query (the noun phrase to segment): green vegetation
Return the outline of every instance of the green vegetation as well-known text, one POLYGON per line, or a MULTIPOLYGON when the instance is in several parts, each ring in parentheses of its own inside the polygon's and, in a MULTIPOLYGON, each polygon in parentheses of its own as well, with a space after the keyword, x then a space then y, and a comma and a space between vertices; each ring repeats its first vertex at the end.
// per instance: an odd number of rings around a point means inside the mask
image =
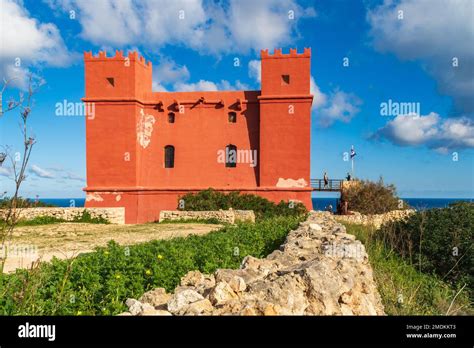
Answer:
POLYGON ((238 210, 253 210, 257 220, 265 218, 269 218, 277 216, 302 216, 306 214, 307 210, 303 204, 295 202, 286 202, 282 201, 277 204, 259 196, 251 194, 241 194, 238 192, 233 192, 226 194, 210 189, 201 191, 197 193, 190 193, 179 198, 184 201, 184 208, 178 207, 179 210, 198 211, 213 210, 217 210, 221 209, 226 210, 230 208, 238 210))
POLYGON ((380 235, 384 230, 377 231, 371 227, 350 224, 346 224, 348 233, 354 234, 365 246, 374 272, 374 277, 384 305, 386 313, 390 315, 423 315, 470 314, 474 313, 468 290, 464 283, 447 283, 439 276, 421 271, 416 263, 412 263, 409 258, 400 256, 397 251, 384 241, 380 239, 380 235))
POLYGON ((16 226, 30 226, 43 225, 54 224, 64 222, 66 221, 52 216, 39 216, 28 220, 22 219, 17 222, 16 226))
POLYGON ((427 273, 434 273, 451 284, 466 283, 468 289, 473 290, 474 286, 474 252, 473 248, 474 226, 474 203, 460 202, 451 205, 447 208, 439 208, 419 211, 403 221, 397 221, 385 225, 375 234, 375 238, 381 241, 386 248, 393 250, 414 265, 421 271, 427 273))
POLYGON ((81 255, 74 259, 66 260, 53 259, 52 263, 44 263, 32 270, 17 270, 14 274, 0 275, 0 315, 114 315, 126 310, 124 303, 128 297, 137 298, 147 291, 157 287, 163 287, 170 291, 178 284, 181 277, 191 270, 199 270, 206 273, 212 273, 218 268, 238 268, 243 258, 248 254, 262 259, 282 244, 288 232, 296 227, 303 217, 286 216, 262 220, 256 223, 239 223, 235 225, 226 225, 221 229, 206 235, 155 241, 126 247, 110 242, 107 247, 97 248, 95 252, 81 255))
POLYGON ((373 182, 368 180, 362 181, 357 181, 349 182, 352 184, 343 190, 343 199, 348 202, 348 210, 356 211, 362 214, 380 214, 399 209, 406 209, 407 207, 406 203, 399 199, 396 194, 396 189, 394 185, 385 185, 381 176, 378 182, 373 182))

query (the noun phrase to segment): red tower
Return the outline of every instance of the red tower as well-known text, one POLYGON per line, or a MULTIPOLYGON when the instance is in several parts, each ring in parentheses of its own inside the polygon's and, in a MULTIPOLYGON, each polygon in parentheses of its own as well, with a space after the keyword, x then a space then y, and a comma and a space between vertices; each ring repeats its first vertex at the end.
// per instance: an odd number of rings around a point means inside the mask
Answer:
POLYGON ((312 96, 310 92, 310 48, 299 54, 293 48, 288 55, 278 50, 271 56, 267 50, 261 52, 262 66, 262 80, 261 91, 173 92, 152 92, 152 65, 134 52, 125 57, 117 50, 115 57, 107 57, 104 51, 97 57, 85 52, 85 76, 86 94, 82 101, 93 104, 88 109, 94 111, 86 117, 87 168, 86 207, 125 207, 127 224, 158 220, 160 210, 176 209, 179 196, 211 187, 222 192, 238 191, 260 195, 276 202, 292 200, 301 201, 311 210, 310 165, 310 125, 312 96))

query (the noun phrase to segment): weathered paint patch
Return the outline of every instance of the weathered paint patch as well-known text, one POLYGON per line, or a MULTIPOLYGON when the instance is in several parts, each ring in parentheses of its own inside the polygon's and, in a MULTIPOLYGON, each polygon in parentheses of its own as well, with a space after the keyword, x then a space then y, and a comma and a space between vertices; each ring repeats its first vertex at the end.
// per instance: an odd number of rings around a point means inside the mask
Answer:
POLYGON ((279 178, 277 183, 275 187, 286 188, 302 187, 306 187, 308 186, 307 181, 303 178, 301 178, 297 180, 289 178, 287 179, 279 178))
POLYGON ((121 196, 119 193, 116 197, 116 200, 117 202, 121 200, 121 196))
POLYGON ((142 148, 146 148, 150 144, 151 140, 151 136, 153 131, 153 126, 156 121, 153 115, 145 114, 144 109, 141 109, 139 118, 137 124, 137 140, 142 148))
POLYGON ((104 200, 100 194, 96 192, 92 193, 87 193, 86 198, 86 200, 87 202, 92 201, 96 201, 100 202, 104 201, 104 200))

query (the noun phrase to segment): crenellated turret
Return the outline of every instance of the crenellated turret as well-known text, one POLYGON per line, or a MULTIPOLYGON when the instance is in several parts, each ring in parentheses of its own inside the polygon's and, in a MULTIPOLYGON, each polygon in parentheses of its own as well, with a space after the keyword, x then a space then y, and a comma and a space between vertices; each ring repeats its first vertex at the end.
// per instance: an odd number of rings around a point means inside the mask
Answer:
POLYGON ((98 100, 111 98, 115 100, 120 99, 131 99, 142 98, 146 93, 151 92, 152 84, 152 63, 146 60, 136 52, 130 52, 128 56, 124 56, 122 51, 117 50, 114 57, 108 57, 105 51, 99 52, 98 56, 93 56, 91 52, 84 52, 85 72, 85 88, 86 92, 85 97, 86 100, 98 100))

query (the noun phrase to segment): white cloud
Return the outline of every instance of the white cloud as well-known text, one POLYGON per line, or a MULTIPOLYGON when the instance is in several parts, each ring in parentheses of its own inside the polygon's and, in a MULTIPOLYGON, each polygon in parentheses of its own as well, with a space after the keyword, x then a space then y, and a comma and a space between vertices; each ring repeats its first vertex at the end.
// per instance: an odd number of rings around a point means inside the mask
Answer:
MULTIPOLYGON (((360 111, 359 106, 363 103, 356 95, 338 90, 337 89, 329 94, 326 94, 321 91, 312 75, 310 78, 310 92, 313 96, 312 111, 318 126, 323 127, 330 127, 334 122, 339 121, 346 123, 350 122, 353 117, 360 111)), ((261 83, 261 65, 259 60, 253 60, 248 63, 249 71, 249 76, 255 80, 261 83)))
POLYGON ((234 52, 245 52, 282 46, 291 43, 298 21, 303 18, 317 15, 312 7, 304 8, 294 0, 231 0, 225 5, 211 1, 195 0, 123 0, 118 2, 110 0, 94 1, 64 0, 48 0, 49 5, 53 8, 59 7, 66 11, 74 10, 78 12, 76 16, 82 27, 81 37, 98 45, 113 45, 122 47, 127 45, 139 43, 156 49, 167 44, 186 46, 201 52, 215 54, 234 52), (294 11, 294 19, 289 19, 289 11, 294 11))
POLYGON ((181 81, 185 81, 189 79, 190 75, 189 71, 185 65, 181 66, 177 64, 172 60, 168 58, 162 58, 157 66, 153 70, 153 83, 152 87, 154 91, 160 91, 164 92, 168 90, 164 85, 168 84, 172 84, 181 81))
POLYGON ((55 175, 51 172, 41 168, 38 166, 34 164, 29 168, 29 172, 39 177, 44 178, 55 178, 55 175))
POLYGON ((322 93, 317 85, 313 76, 311 76, 310 79, 310 91, 313 96, 314 96, 313 101, 312 107, 314 110, 326 104, 327 100, 327 98, 326 94, 322 93))
POLYGON ((204 80, 200 80, 197 82, 193 83, 177 82, 174 86, 174 90, 177 91, 185 92, 194 91, 216 91, 218 90, 217 85, 213 82, 204 80))
POLYGON ((13 175, 13 171, 11 167, 2 167, 4 166, 0 167, 0 174, 1 176, 10 177, 13 175))
POLYGON ((64 179, 71 180, 84 182, 86 180, 81 176, 80 176, 68 171, 64 172, 62 175, 63 180, 64 179))
POLYGON ((156 72, 156 77, 157 81, 166 83, 173 82, 177 80, 185 80, 189 78, 190 74, 188 68, 184 65, 180 66, 170 59, 166 58, 161 59, 157 67, 153 69, 155 74, 156 72))
POLYGON ((405 60, 419 60, 429 73, 435 77, 442 93, 452 96, 459 110, 463 113, 474 113, 474 51, 472 47, 474 40, 474 33, 473 16, 474 6, 472 0, 445 1, 441 0, 402 0, 398 1, 386 0, 383 4, 373 9, 368 11, 367 18, 371 28, 371 34, 375 48, 382 52, 390 52, 405 60), (459 66, 453 67, 453 57, 458 58, 459 66), (399 11, 403 11, 403 19, 398 19, 399 11))
POLYGON ((362 100, 352 93, 348 93, 336 89, 329 94, 326 94, 322 92, 311 75, 310 84, 310 90, 314 97, 313 100, 312 109, 317 125, 321 127, 330 127, 334 122, 339 121, 346 123, 349 123, 352 119, 360 110, 359 106, 362 104, 362 100))
POLYGON ((207 91, 230 90, 249 90, 249 86, 238 80, 233 84, 226 80, 222 80, 219 82, 215 82, 201 79, 196 82, 188 82, 191 76, 188 68, 184 65, 181 66, 169 58, 163 57, 156 68, 153 73, 153 90, 158 92, 175 91, 187 92, 190 91, 207 91))
POLYGON ((188 83, 179 81, 173 85, 173 90, 181 92, 200 91, 207 91, 230 90, 247 90, 250 88, 246 85, 237 80, 233 86, 228 80, 222 80, 216 83, 211 81, 201 79, 197 82, 192 83, 188 83))
MULTIPOLYGON (((351 93, 347 93, 342 91, 336 90, 329 97, 326 103, 320 110, 319 108, 320 116, 316 115, 317 119, 322 127, 329 126, 336 121, 341 121, 345 123, 350 122, 355 115, 360 111, 359 107, 363 102, 355 95, 351 93)), ((316 113, 318 113, 318 109, 316 109, 316 113)))
POLYGON ((397 145, 404 146, 416 146, 425 145, 430 148, 434 149, 441 153, 445 153, 451 149, 474 148, 474 121, 466 117, 443 119, 436 113, 432 112, 427 115, 399 115, 392 120, 371 136, 375 139, 380 139, 384 138, 397 145))
POLYGON ((261 80, 261 61, 259 60, 251 60, 248 64, 248 69, 249 77, 259 82, 260 84, 261 80))
POLYGON ((27 82, 27 77, 30 72, 28 66, 34 65, 40 63, 50 66, 67 66, 78 56, 70 53, 65 45, 58 28, 53 23, 41 23, 36 19, 31 17, 27 10, 22 6, 21 2, 9 0, 0 0, 1 15, 0 48, 0 77, 8 79, 16 78, 11 85, 21 88, 26 88, 27 82))

